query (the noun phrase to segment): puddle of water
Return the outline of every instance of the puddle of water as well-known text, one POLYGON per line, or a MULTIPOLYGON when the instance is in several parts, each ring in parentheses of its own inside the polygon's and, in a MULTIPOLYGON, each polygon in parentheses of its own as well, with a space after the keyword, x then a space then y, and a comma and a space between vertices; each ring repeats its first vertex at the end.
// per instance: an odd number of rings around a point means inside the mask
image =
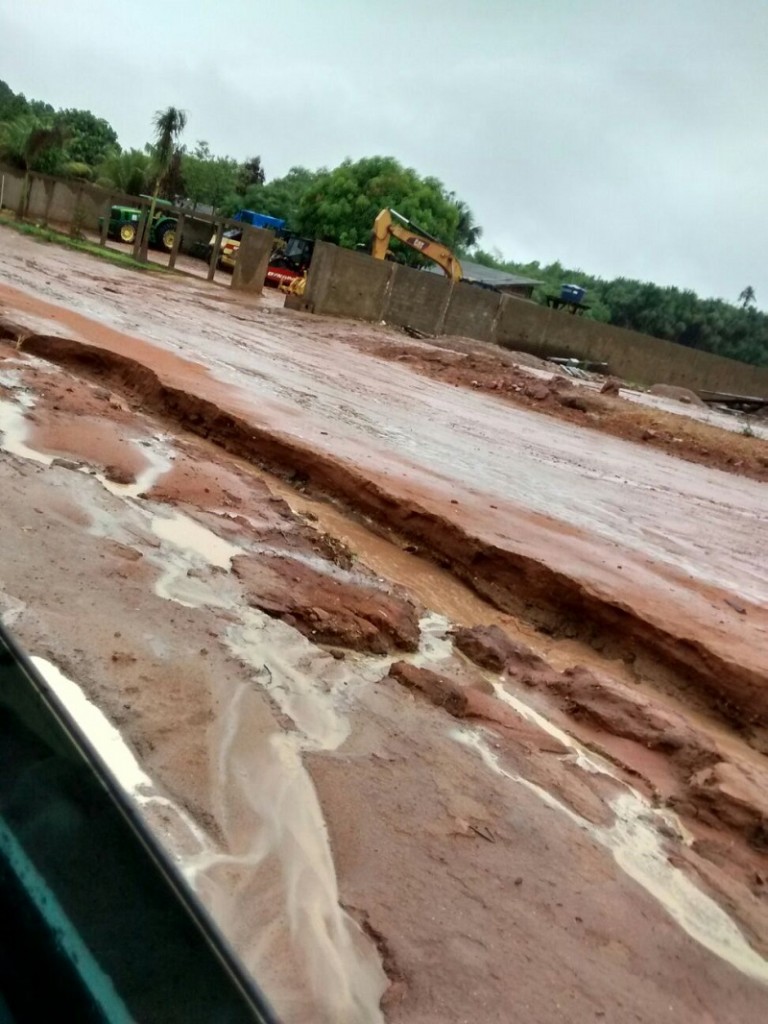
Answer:
POLYGON ((2 439, 0 446, 6 453, 32 461, 49 467, 54 458, 28 447, 25 442, 28 433, 27 424, 24 415, 24 406, 17 401, 0 399, 0 432, 2 439))
POLYGON ((657 901, 687 934, 702 946, 746 975, 763 983, 768 983, 768 962, 752 949, 734 922, 718 904, 698 888, 684 872, 670 864, 657 825, 658 818, 663 816, 668 825, 676 827, 674 818, 655 810, 638 794, 628 790, 613 799, 610 804, 616 819, 610 828, 600 827, 583 818, 543 788, 504 768, 480 731, 458 727, 449 733, 453 739, 479 754, 484 764, 497 775, 525 787, 549 807, 560 813, 610 851, 619 866, 657 901))
POLYGON ((183 551, 195 555, 206 564, 229 570, 233 556, 241 553, 241 548, 221 538, 206 527, 180 512, 175 512, 169 517, 153 516, 151 527, 154 534, 164 541, 183 551))
POLYGON ((149 492, 163 475, 170 469, 173 463, 173 457, 168 444, 163 438, 152 438, 148 443, 136 442, 141 449, 142 455, 148 460, 148 464, 138 475, 135 481, 131 484, 120 484, 106 478, 102 472, 94 474, 108 492, 120 497, 137 497, 142 494, 149 492))

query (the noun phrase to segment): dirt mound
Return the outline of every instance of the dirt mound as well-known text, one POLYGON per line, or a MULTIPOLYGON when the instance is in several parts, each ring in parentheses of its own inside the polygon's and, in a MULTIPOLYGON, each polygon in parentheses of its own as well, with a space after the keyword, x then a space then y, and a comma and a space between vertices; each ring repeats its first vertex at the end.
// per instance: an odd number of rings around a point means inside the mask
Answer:
POLYGON ((657 396, 671 398, 686 404, 691 404, 706 408, 706 403, 694 392, 687 388, 664 384, 656 384, 648 389, 648 393, 657 396))
POLYGON ((397 650, 413 651, 418 647, 419 635, 418 614, 413 604, 407 600, 349 579, 336 578, 293 558, 267 555, 252 556, 244 554, 233 559, 233 569, 244 585, 248 602, 268 614, 286 621, 315 642, 340 646, 376 654, 397 650))
POLYGON ((622 383, 619 379, 610 376, 605 382, 600 389, 600 394, 607 394, 617 396, 620 394, 622 383))

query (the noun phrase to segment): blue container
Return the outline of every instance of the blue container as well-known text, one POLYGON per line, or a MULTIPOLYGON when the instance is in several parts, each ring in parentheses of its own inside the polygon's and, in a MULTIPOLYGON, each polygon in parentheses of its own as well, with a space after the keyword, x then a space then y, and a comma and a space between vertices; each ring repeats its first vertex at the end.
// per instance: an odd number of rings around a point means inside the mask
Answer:
POLYGON ((278 218, 244 209, 239 211, 233 216, 233 220, 251 224, 252 226, 277 230, 283 229, 286 223, 284 219, 278 218))
POLYGON ((586 289, 580 286, 572 284, 565 284, 561 286, 560 295, 561 300, 568 302, 581 303, 586 293, 586 289))

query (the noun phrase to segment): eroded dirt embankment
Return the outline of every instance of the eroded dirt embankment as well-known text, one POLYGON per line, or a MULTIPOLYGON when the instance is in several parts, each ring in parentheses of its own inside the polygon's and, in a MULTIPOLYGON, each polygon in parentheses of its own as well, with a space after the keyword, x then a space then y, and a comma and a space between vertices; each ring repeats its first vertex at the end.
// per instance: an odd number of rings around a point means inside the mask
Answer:
MULTIPOLYGON (((204 396, 165 381, 153 369, 128 356, 77 340, 32 333, 6 321, 1 333, 26 351, 67 366, 121 391, 136 405, 154 412, 248 460, 291 474, 292 480, 328 493, 438 560, 501 609, 523 615, 546 632, 586 639, 599 649, 658 674, 662 671, 669 685, 683 693, 686 700, 706 704, 762 745, 762 733, 768 722, 768 663, 759 651, 749 661, 687 629, 685 622, 664 619, 654 607, 639 608, 586 585, 574 575, 556 570, 542 560, 483 540, 456 521, 427 510, 418 500, 404 501, 349 461, 332 457, 311 446, 232 414, 204 396)), ((564 550, 574 530, 559 524, 552 537, 564 550)), ((701 585, 698 589, 713 601, 723 600, 718 590, 701 585)), ((743 614, 758 615, 758 610, 744 602, 743 614)))
POLYGON ((117 725, 158 787, 136 797, 290 1024, 382 1024, 378 1000, 391 1024, 457 1024, 475 1018, 506 1024, 512 1005, 542 1024, 560 1024, 564 1010, 579 1024, 605 1016, 653 1024, 666 1013, 689 1024, 705 1004, 718 1023, 762 1022, 767 990, 764 759, 712 724, 681 717, 613 676, 621 666, 585 648, 563 668, 574 648, 492 612, 505 629, 475 628, 492 611, 471 595, 458 603, 465 628, 450 629, 451 610, 424 597, 415 555, 396 585, 387 580, 396 547, 373 535, 384 556, 373 573, 345 542, 312 527, 315 519, 294 511, 299 493, 275 487, 247 461, 179 427, 168 415, 150 416, 139 392, 90 370, 74 372, 0 345, 3 519, 0 541, 0 613, 10 614, 29 648, 62 665, 117 725), (541 645, 563 648, 555 670, 541 645), (414 618, 419 617, 418 650, 412 651, 414 618), (663 808, 670 801, 680 810, 681 822, 663 808))

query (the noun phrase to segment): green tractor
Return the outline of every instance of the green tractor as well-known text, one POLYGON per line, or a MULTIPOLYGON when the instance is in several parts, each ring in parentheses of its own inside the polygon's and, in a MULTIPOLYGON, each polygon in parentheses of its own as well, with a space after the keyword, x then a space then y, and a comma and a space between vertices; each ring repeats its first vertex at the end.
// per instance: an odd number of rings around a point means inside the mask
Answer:
MULTIPOLYGON (((108 237, 121 242, 132 245, 135 241, 138 225, 142 212, 140 208, 118 205, 111 207, 107 233, 108 237)), ((168 214, 164 208, 173 205, 164 200, 157 200, 155 215, 150 229, 149 242, 150 247, 171 253, 175 239, 176 219, 168 214)), ((100 229, 104 218, 99 218, 100 229)))

